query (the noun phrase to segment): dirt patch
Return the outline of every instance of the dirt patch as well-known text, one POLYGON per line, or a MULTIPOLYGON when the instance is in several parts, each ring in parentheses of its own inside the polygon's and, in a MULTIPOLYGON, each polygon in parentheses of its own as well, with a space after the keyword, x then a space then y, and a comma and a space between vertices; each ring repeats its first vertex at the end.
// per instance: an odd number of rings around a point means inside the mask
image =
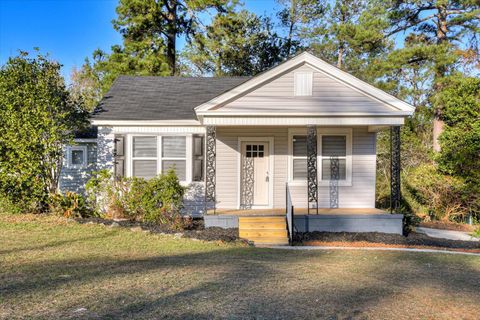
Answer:
POLYGON ((176 229, 172 229, 165 225, 149 223, 145 223, 127 220, 113 220, 98 218, 85 218, 75 220, 82 224, 93 223, 132 229, 133 230, 142 230, 157 234, 172 234, 181 235, 182 237, 208 241, 217 241, 230 242, 243 241, 247 243, 245 240, 240 239, 238 229, 236 228, 225 229, 217 227, 207 228, 204 227, 204 223, 202 219, 194 219, 188 229, 180 230, 176 229))
POLYGON ((451 222, 433 221, 430 221, 428 222, 421 222, 419 226, 422 227, 437 229, 447 230, 458 231, 471 232, 475 231, 476 227, 466 224, 457 223, 451 222))
POLYGON ((396 234, 374 233, 342 233, 320 232, 310 232, 308 233, 302 233, 297 235, 296 244, 301 245, 326 246, 343 246, 366 247, 371 247, 375 246, 380 247, 411 248, 449 249, 460 250, 466 250, 474 252, 480 252, 480 242, 461 241, 433 238, 426 235, 413 232, 406 237, 396 234))

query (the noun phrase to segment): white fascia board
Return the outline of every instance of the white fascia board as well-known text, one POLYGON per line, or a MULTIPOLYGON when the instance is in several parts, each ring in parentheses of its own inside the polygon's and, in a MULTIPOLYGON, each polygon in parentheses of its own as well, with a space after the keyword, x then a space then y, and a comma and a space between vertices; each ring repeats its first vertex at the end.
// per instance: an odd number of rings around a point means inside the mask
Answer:
POLYGON ((199 126, 202 124, 196 120, 96 120, 94 119, 90 121, 92 125, 103 126, 199 126))
POLYGON ((203 122, 204 125, 226 126, 303 126, 308 125, 331 126, 389 126, 404 125, 404 117, 321 117, 273 117, 204 117, 203 122))
POLYGON ((205 111, 197 113, 204 117, 203 118, 215 116, 242 116, 246 117, 263 116, 274 116, 297 117, 304 117, 308 116, 315 117, 335 117, 358 116, 381 117, 390 116, 394 117, 401 116, 408 116, 412 113, 406 111, 378 112, 374 113, 362 112, 349 112, 345 113, 337 112, 333 113, 329 112, 257 112, 236 112, 214 111, 205 111))
POLYGON ((217 106, 227 103, 269 81, 291 70, 304 64, 308 64, 316 69, 345 84, 350 86, 363 93, 382 102, 387 105, 401 111, 405 111, 408 115, 412 115, 415 110, 415 107, 347 73, 337 68, 307 52, 305 52, 256 77, 209 101, 200 105, 195 108, 196 114, 205 114, 205 112, 217 106))

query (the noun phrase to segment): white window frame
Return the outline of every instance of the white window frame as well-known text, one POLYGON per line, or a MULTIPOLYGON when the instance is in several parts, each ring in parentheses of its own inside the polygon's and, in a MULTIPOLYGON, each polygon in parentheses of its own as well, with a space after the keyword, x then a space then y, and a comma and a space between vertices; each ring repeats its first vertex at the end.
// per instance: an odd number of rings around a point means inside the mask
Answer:
MULTIPOLYGON (((290 128, 288 131, 288 181, 289 185, 296 186, 300 186, 307 185, 307 179, 304 181, 297 180, 293 180, 293 137, 297 135, 307 135, 307 129, 305 128, 290 128)), ((294 157, 297 158, 302 158, 300 157, 294 157)))
POLYGON ((305 71, 297 71, 299 72, 294 72, 294 96, 305 97, 312 96, 313 94, 313 72, 305 71), (308 77, 306 83, 307 86, 300 88, 297 86, 299 85, 298 81, 300 76, 307 77, 308 77))
MULTIPOLYGON (((346 157, 338 157, 346 160, 346 176, 344 180, 338 180, 338 186, 352 186, 352 128, 317 128, 317 160, 318 184, 321 186, 328 186, 331 180, 322 180, 322 162, 323 158, 322 149, 322 136, 346 136, 346 157)), ((329 159, 331 157, 324 157, 329 159)))
POLYGON ((125 158, 126 156, 126 177, 133 177, 133 160, 157 160, 157 175, 162 173, 162 160, 186 160, 186 180, 180 181, 182 185, 187 185, 192 183, 192 154, 193 134, 182 133, 180 134, 171 133, 161 134, 129 134, 125 135, 126 151, 125 158), (167 157, 163 158, 162 155, 163 137, 170 137, 173 136, 180 136, 185 137, 186 141, 186 158, 175 158, 167 157), (157 141, 157 155, 155 158, 151 157, 133 157, 133 138, 136 137, 156 137, 157 141))
POLYGON ((173 160, 181 160, 185 161, 185 180, 181 180, 181 182, 184 182, 191 181, 191 176, 193 168, 191 164, 190 165, 190 171, 188 165, 188 162, 189 154, 188 150, 190 149, 190 158, 191 158, 191 152, 192 152, 191 148, 192 138, 190 134, 190 138, 189 140, 189 136, 183 135, 163 135, 158 137, 159 143, 160 141, 159 147, 160 147, 158 156, 159 158, 159 165, 158 172, 162 172, 163 174, 163 161, 166 160, 166 161, 173 160), (163 157, 163 138, 165 138, 166 137, 185 137, 185 157, 181 158, 179 157, 163 157), (188 145, 190 140, 190 148, 189 147, 188 145), (189 175, 190 173, 190 177, 189 179, 189 175))
MULTIPOLYGON (((353 132, 352 128, 325 128, 319 127, 317 130, 317 177, 319 186, 329 186, 330 180, 322 180, 322 137, 326 135, 346 135, 346 179, 337 181, 339 186, 352 186, 352 142, 353 132)), ((307 128, 288 128, 288 183, 292 186, 306 186, 308 182, 307 179, 305 181, 293 180, 293 136, 300 135, 307 135, 307 128)))
POLYGON ((130 157, 128 162, 131 169, 130 174, 130 176, 133 176, 133 170, 134 166, 133 165, 134 161, 139 160, 153 160, 157 161, 157 169, 156 173, 158 176, 159 170, 159 138, 157 135, 145 134, 143 135, 132 135, 130 141, 130 148, 128 148, 130 157), (156 157, 135 157, 134 154, 134 146, 133 139, 135 137, 154 137, 156 138, 157 148, 157 153, 156 157))
POLYGON ((85 168, 87 166, 88 158, 87 150, 87 146, 68 146, 66 151, 67 153, 66 159, 67 161, 67 167, 73 169, 85 168), (78 150, 83 151, 83 159, 82 164, 72 164, 72 151, 80 151, 78 150))

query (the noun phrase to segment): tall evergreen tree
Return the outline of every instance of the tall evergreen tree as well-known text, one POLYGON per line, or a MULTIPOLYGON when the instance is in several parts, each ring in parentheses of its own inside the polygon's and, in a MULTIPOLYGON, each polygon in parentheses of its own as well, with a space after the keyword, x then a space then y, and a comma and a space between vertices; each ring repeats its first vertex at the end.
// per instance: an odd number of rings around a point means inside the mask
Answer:
POLYGON ((197 34, 194 40, 186 49, 184 55, 197 74, 212 74, 216 76, 239 76, 254 75, 267 69, 277 64, 288 57, 289 53, 297 47, 297 42, 284 40, 274 30, 273 24, 269 18, 258 16, 245 10, 216 15, 204 33, 197 34))
MULTIPOLYGON (((465 57, 478 64, 478 37, 480 29, 480 3, 475 0, 435 0, 429 1, 418 0, 414 1, 394 1, 390 11, 391 28, 385 36, 389 37, 394 36, 401 32, 408 32, 421 36, 424 40, 422 46, 418 48, 418 61, 422 55, 424 59, 430 59, 434 62, 432 68, 433 74, 432 87, 435 92, 441 92, 443 88, 443 78, 459 67, 455 62, 466 62, 465 57)), ((440 147, 438 139, 443 129, 442 112, 443 106, 441 100, 437 100, 437 103, 433 105, 434 120, 433 125, 433 142, 434 150, 439 151, 440 147)))
POLYGON ((165 45, 165 49, 164 54, 170 70, 170 75, 176 75, 177 55, 177 51, 176 42, 178 37, 183 36, 188 40, 197 32, 201 22, 199 17, 201 14, 213 9, 219 12, 226 12, 232 8, 236 1, 226 0, 120 0, 119 4, 116 10, 118 17, 113 22, 115 29, 121 33, 125 42, 145 43, 155 46, 160 46, 165 45))
POLYGON ((301 39, 311 50, 324 59, 344 70, 348 71, 365 80, 372 82, 378 75, 374 73, 377 60, 381 59, 392 46, 392 40, 384 37, 385 31, 389 26, 386 17, 386 10, 381 1, 373 0, 363 0, 359 1, 353 0, 327 2, 303 0, 299 5, 307 6, 306 11, 313 11, 308 7, 314 3, 320 8, 315 15, 306 16, 306 20, 298 32, 301 39))

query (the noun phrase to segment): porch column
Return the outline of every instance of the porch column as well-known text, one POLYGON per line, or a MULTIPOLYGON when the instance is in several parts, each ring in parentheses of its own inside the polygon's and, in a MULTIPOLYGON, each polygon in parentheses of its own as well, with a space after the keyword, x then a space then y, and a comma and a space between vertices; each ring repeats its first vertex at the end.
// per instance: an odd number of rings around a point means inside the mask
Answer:
POLYGON ((390 201, 391 213, 399 213, 399 211, 401 200, 401 195, 400 172, 401 168, 400 157, 400 149, 401 145, 400 134, 400 126, 393 126, 390 128, 391 166, 391 199, 390 201))
POLYGON ((307 175, 308 189, 307 193, 308 203, 308 214, 310 214, 311 205, 314 204, 316 209, 316 213, 318 214, 318 193, 317 160, 317 135, 315 126, 308 126, 307 133, 307 175))
POLYGON ((206 126, 206 150, 205 183, 205 214, 206 214, 210 204, 212 204, 215 215, 216 203, 216 126, 206 126))

